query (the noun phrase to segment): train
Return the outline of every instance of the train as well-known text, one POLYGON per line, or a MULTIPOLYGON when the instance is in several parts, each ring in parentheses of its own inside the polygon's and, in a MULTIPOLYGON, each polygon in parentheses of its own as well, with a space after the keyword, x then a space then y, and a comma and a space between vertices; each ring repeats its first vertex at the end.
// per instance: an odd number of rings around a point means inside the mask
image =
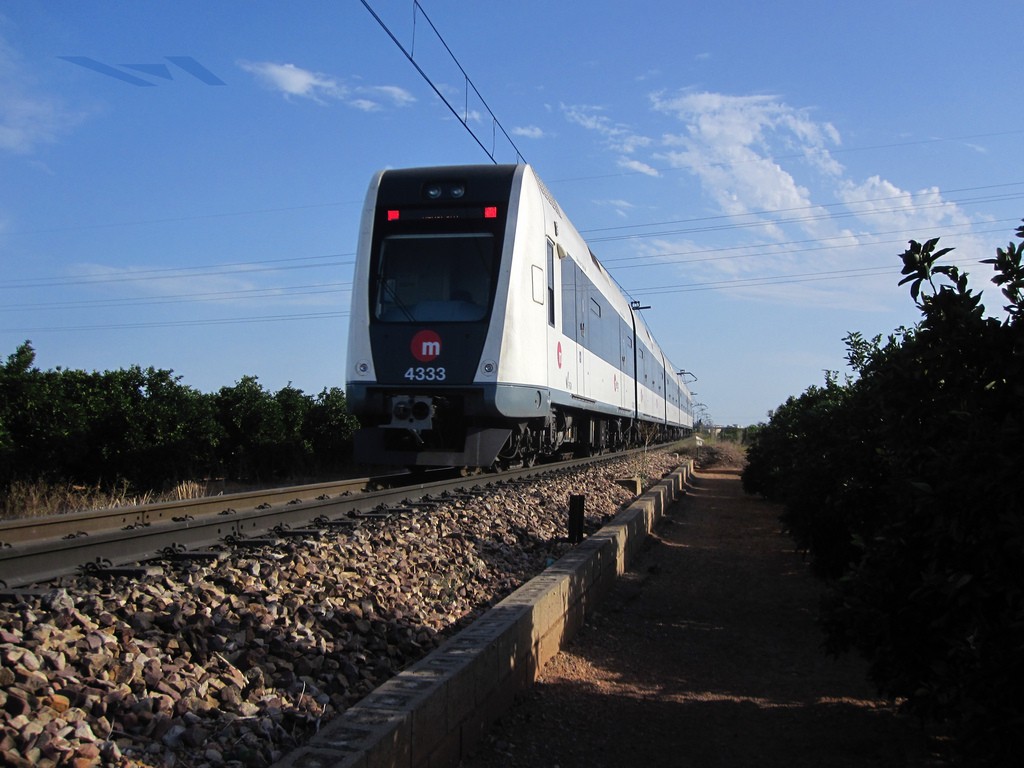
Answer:
POLYGON ((639 304, 625 296, 530 165, 521 163, 392 169, 376 172, 370 184, 362 211, 353 282, 346 368, 346 401, 361 425, 354 435, 354 457, 363 463, 418 468, 447 466, 497 468, 532 464, 537 460, 569 454, 583 456, 686 436, 693 428, 693 400, 683 372, 670 363, 642 319, 639 304))

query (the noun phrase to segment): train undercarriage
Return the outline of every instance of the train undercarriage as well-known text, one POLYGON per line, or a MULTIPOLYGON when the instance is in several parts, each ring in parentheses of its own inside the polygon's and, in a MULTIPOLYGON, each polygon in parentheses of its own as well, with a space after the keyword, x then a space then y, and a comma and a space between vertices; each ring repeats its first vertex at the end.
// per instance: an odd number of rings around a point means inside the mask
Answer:
POLYGON ((366 427, 356 433, 356 456, 365 463, 418 467, 445 466, 464 466, 503 469, 571 456, 582 457, 658 443, 684 436, 683 430, 658 423, 564 408, 553 408, 546 417, 514 421, 465 418, 465 404, 459 398, 394 398, 391 410, 394 415, 389 423, 366 427))

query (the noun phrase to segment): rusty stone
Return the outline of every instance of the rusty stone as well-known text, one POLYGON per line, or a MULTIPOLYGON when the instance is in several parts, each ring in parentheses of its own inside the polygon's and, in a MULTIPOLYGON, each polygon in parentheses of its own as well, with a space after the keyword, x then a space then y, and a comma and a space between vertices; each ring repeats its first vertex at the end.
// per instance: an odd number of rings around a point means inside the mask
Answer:
POLYGON ((70 699, 66 696, 62 694, 53 694, 43 699, 43 703, 58 713, 66 713, 70 707, 70 699))

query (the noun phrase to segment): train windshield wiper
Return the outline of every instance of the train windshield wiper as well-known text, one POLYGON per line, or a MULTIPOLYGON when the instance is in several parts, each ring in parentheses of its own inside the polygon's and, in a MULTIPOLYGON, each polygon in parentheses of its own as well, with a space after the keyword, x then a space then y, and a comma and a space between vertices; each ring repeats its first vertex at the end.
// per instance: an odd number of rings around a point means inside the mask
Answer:
POLYGON ((410 310, 402 301, 399 297, 395 289, 390 284, 387 279, 381 281, 386 295, 391 299, 393 304, 399 309, 409 322, 415 322, 415 318, 410 310))

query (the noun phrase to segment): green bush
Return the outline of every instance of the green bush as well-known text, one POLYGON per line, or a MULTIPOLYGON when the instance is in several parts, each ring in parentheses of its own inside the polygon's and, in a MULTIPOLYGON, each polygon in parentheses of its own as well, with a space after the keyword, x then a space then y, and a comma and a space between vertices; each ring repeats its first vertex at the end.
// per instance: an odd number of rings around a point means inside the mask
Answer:
POLYGON ((299 477, 322 471, 335 471, 348 463, 355 419, 347 414, 344 393, 334 387, 313 398, 290 386, 272 394, 250 375, 214 394, 205 394, 184 385, 171 371, 137 367, 100 373, 60 369, 45 372, 34 367, 35 351, 27 341, 0 365, 0 493, 16 482, 48 482, 113 487, 126 483, 140 490, 161 489, 183 480, 216 476, 240 481, 299 477))
POLYGON ((969 289, 966 274, 937 261, 948 252, 934 241, 914 242, 902 256, 904 280, 923 316, 916 328, 899 331, 883 345, 854 333, 847 337, 848 359, 857 377, 840 386, 834 378, 783 405, 750 446, 744 487, 784 503, 784 519, 800 545, 809 551, 818 571, 834 579, 821 613, 829 650, 858 649, 869 662, 869 674, 884 694, 905 700, 911 710, 948 728, 961 755, 980 763, 1000 765, 1024 745, 1024 709, 1017 688, 1024 675, 1024 513, 1018 478, 1024 452, 1024 321, 1022 250, 1020 243, 996 251, 994 280, 1008 300, 1005 320, 986 317, 980 296, 969 289))

